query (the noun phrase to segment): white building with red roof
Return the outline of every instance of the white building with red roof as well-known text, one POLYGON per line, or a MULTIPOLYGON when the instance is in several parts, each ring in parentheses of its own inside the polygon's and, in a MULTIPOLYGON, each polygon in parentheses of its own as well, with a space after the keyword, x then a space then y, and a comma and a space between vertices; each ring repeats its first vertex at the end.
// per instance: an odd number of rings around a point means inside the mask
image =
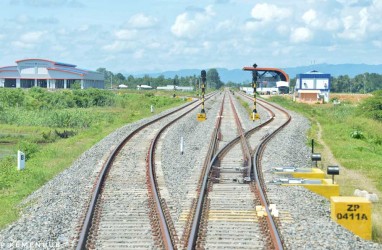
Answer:
POLYGON ((24 88, 39 87, 51 89, 65 89, 70 88, 76 81, 81 84, 81 89, 92 88, 104 88, 104 75, 98 72, 82 69, 80 69, 75 65, 43 59, 25 59, 16 61, 17 66, 10 66, 0 67, 0 87, 11 88, 24 88))

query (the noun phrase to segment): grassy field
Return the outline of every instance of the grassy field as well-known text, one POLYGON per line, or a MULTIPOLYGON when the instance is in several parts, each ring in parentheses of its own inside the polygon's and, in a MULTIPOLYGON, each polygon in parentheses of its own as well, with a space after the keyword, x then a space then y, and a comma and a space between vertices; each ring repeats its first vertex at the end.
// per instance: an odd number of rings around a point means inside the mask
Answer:
POLYGON ((38 119, 42 122, 47 122, 51 119, 45 110, 18 110, 6 109, 12 116, 13 121, 26 124, 0 124, 0 154, 4 154, 0 162, 0 229, 19 217, 20 208, 18 204, 27 196, 66 168, 85 151, 104 137, 121 126, 152 115, 149 106, 154 105, 155 114, 172 107, 177 106, 185 102, 182 98, 174 98, 167 92, 130 92, 122 91, 117 94, 117 100, 114 106, 67 109, 58 111, 66 115, 68 120, 72 119, 71 113, 79 112, 88 123, 85 127, 77 127, 70 129, 75 132, 75 136, 65 139, 57 138, 54 131, 64 129, 53 127, 30 125, 35 121, 29 121, 25 119, 18 119, 18 114, 26 115, 32 119, 38 119), (16 171, 16 152, 19 147, 24 147, 28 152, 27 156, 26 169, 22 171, 16 171))
MULTIPOLYGON (((321 137, 324 142, 330 149, 334 156, 336 161, 344 168, 337 180, 340 185, 340 189, 341 195, 348 196, 352 196, 356 188, 377 193, 380 200, 382 192, 382 123, 378 121, 365 117, 357 107, 360 101, 369 96, 363 95, 343 95, 330 95, 340 100, 341 104, 337 105, 330 104, 312 104, 312 105, 293 102, 289 99, 282 97, 272 97, 270 100, 279 104, 287 109, 297 111, 310 119, 312 126, 308 134, 310 139, 316 139, 316 152, 321 152, 325 148, 318 142, 319 128, 321 129, 321 137)), ((373 240, 382 242, 382 207, 381 202, 373 203, 373 240)), ((323 160, 324 167, 334 163, 323 160)), ((310 145, 310 140, 306 143, 310 145)))

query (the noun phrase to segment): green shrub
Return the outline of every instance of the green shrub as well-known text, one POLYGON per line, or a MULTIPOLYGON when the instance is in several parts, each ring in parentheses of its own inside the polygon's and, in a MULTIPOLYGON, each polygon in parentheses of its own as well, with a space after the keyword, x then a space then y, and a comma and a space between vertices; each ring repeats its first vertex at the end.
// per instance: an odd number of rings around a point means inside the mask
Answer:
POLYGON ((361 131, 357 129, 353 131, 350 133, 351 138, 358 139, 363 139, 365 138, 362 132, 363 131, 361 131))
POLYGON ((364 115, 365 116, 382 122, 382 90, 380 90, 374 92, 372 97, 370 97, 364 100, 359 107, 358 111, 359 113, 364 115))
POLYGON ((37 143, 51 143, 56 141, 57 139, 57 135, 50 130, 47 132, 42 132, 41 137, 42 135, 42 139, 38 140, 37 143))
POLYGON ((17 149, 21 151, 25 154, 25 159, 26 161, 31 158, 33 157, 33 155, 39 151, 39 147, 38 144, 29 141, 23 140, 19 142, 17 146, 17 149))
POLYGON ((24 106, 25 100, 25 94, 23 90, 19 88, 15 89, 5 88, 0 88, 0 107, 19 107, 24 106))

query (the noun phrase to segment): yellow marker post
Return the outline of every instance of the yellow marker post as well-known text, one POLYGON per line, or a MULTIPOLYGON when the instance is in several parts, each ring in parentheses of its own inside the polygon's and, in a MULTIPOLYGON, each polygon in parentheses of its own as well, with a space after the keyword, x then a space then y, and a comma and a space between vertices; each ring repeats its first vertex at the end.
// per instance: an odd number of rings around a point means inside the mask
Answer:
POLYGON ((367 240, 371 240, 372 236, 371 206, 371 202, 363 197, 341 197, 330 197, 331 205, 331 218, 339 224, 351 231, 355 234, 367 240))

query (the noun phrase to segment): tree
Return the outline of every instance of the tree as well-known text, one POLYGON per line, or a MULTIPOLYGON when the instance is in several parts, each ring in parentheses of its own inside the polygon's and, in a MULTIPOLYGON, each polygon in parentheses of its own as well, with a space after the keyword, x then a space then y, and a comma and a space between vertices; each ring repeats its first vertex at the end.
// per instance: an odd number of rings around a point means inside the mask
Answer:
POLYGON ((207 84, 209 83, 210 86, 215 88, 218 89, 224 84, 221 82, 219 74, 217 70, 213 68, 207 71, 207 77, 206 75, 207 80, 207 84))
POLYGON ((119 73, 115 75, 115 78, 119 80, 121 82, 125 81, 126 79, 124 75, 120 73, 119 73))

